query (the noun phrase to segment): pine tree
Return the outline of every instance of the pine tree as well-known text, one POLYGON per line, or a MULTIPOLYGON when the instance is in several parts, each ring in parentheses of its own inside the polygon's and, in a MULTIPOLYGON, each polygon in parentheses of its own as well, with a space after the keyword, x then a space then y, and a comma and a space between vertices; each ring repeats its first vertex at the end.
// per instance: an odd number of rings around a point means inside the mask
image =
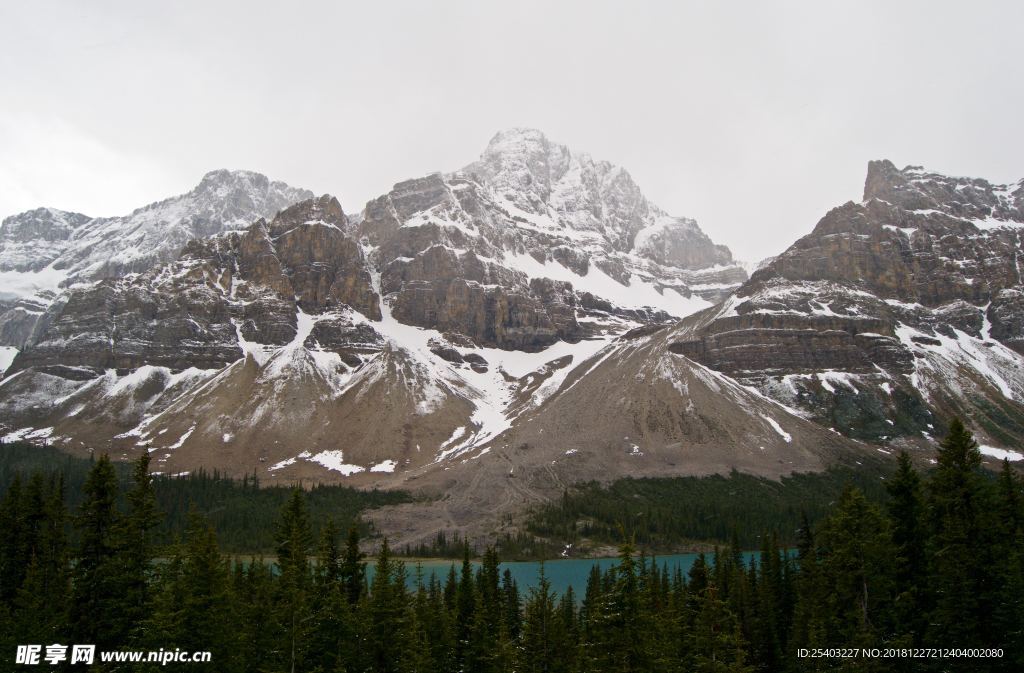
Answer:
POLYGON ((124 644, 125 635, 121 630, 124 624, 121 616, 119 570, 114 562, 117 549, 114 534, 119 518, 116 508, 117 492, 117 477, 109 458, 105 453, 94 464, 83 487, 84 498, 76 521, 80 538, 74 567, 71 618, 72 631, 78 642, 95 644, 98 649, 113 649, 124 644))
POLYGON ((386 537, 377 556, 371 588, 369 602, 370 628, 370 648, 374 671, 381 673, 392 673, 402 670, 403 651, 395 644, 403 642, 408 634, 406 577, 404 565, 392 557, 386 537))
POLYGON ((697 673, 749 673, 753 669, 746 664, 746 653, 738 622, 735 616, 719 596, 717 587, 710 585, 703 593, 699 600, 700 607, 690 637, 691 669, 697 673))
POLYGON ((27 544, 30 533, 27 529, 23 507, 24 503, 22 495, 23 487, 20 472, 15 474, 0 505, 0 528, 6 538, 5 544, 0 545, 0 602, 7 603, 14 598, 23 581, 27 562, 23 552, 27 544))
POLYGON ((454 632, 451 610, 446 606, 445 593, 438 579, 432 574, 428 586, 426 594, 425 616, 420 620, 425 631, 435 671, 445 671, 454 670, 455 666, 454 653, 454 632))
POLYGON ((277 549, 277 564, 279 569, 277 602, 279 618, 286 635, 285 668, 293 673, 303 667, 307 644, 306 637, 310 624, 310 580, 309 554, 312 541, 312 534, 304 494, 301 489, 295 488, 282 510, 276 533, 277 549))
POLYGON ((781 566, 778 555, 778 550, 772 537, 765 535, 762 539, 759 562, 759 567, 752 562, 749 582, 752 586, 754 606, 747 632, 753 657, 769 670, 776 670, 781 667, 781 661, 784 650, 782 631, 785 617, 780 606, 783 592, 781 566))
POLYGON ((976 442, 959 419, 954 419, 939 449, 936 469, 930 481, 928 502, 931 525, 931 551, 932 565, 929 582, 934 596, 934 607, 930 616, 929 642, 984 644, 990 642, 985 628, 987 581, 988 571, 982 517, 984 506, 983 486, 978 470, 982 462, 976 442))
MULTIPOLYGON (((814 532, 805 512, 801 515, 802 523, 797 536, 797 566, 799 572, 795 581, 795 601, 793 609, 793 619, 789 641, 791 650, 820 648, 826 646, 827 595, 814 532)), ((814 658, 797 660, 797 667, 801 670, 820 670, 825 664, 822 660, 814 658)))
POLYGON ((489 546, 485 551, 475 584, 476 604, 474 608, 474 620, 469 636, 470 642, 467 651, 466 670, 486 673, 501 668, 504 663, 499 661, 499 656, 505 652, 500 643, 502 636, 502 612, 500 584, 500 570, 498 556, 494 547, 489 546))
POLYGON ((228 663, 236 651, 237 640, 231 618, 233 598, 230 589, 230 574, 227 560, 220 554, 213 526, 194 507, 190 510, 182 570, 181 618, 183 627, 177 638, 178 645, 184 650, 210 650, 212 661, 196 670, 229 671, 228 663))
POLYGON ((539 572, 538 586, 531 590, 525 605, 522 632, 522 638, 518 671, 525 673, 563 673, 569 671, 566 653, 568 643, 563 620, 558 613, 555 598, 542 563, 539 572))
POLYGON ((506 569, 503 574, 502 581, 502 590, 503 596, 502 601, 504 626, 511 640, 517 640, 520 634, 521 624, 521 603, 519 590, 517 584, 513 578, 510 570, 506 569))
POLYGON ((64 500, 63 475, 57 474, 51 477, 42 506, 42 514, 35 537, 36 543, 22 584, 15 599, 15 612, 18 624, 19 640, 23 642, 57 642, 58 638, 66 635, 70 570, 69 566, 68 543, 65 527, 67 516, 64 500))
POLYGON ((1021 508, 1024 485, 1020 477, 1013 472, 1008 461, 1004 459, 996 487, 998 526, 999 563, 997 574, 996 598, 990 625, 1007 655, 996 670, 1016 671, 1024 670, 1024 513, 1021 508))
POLYGON ((650 670, 651 655, 649 621, 641 610, 640 584, 632 544, 626 543, 620 547, 619 560, 610 577, 612 583, 603 604, 597 627, 597 638, 594 644, 595 654, 600 665, 624 672, 640 672, 650 670))
POLYGON ((352 608, 348 601, 347 590, 342 580, 341 555, 338 545, 339 532, 333 520, 329 519, 322 532, 316 569, 316 581, 313 589, 311 622, 307 663, 311 670, 327 671, 344 670, 350 662, 349 643, 355 642, 352 608))
POLYGON ((133 487, 124 495, 128 506, 126 514, 120 519, 113 535, 117 549, 114 562, 118 568, 122 610, 121 617, 123 624, 119 629, 122 633, 130 633, 143 621, 150 607, 150 587, 153 571, 155 529, 159 525, 161 517, 156 501, 152 479, 149 473, 150 455, 145 450, 133 467, 133 487))
POLYGON ((900 452, 897 471, 886 487, 890 496, 888 511, 891 524, 895 559, 895 570, 894 574, 895 592, 894 615, 896 626, 905 646, 922 646, 926 622, 925 615, 926 611, 925 582, 927 577, 926 534, 924 515, 924 503, 920 479, 906 452, 900 452))
POLYGON ((338 539, 339 531, 333 519, 329 519, 322 530, 319 551, 319 561, 317 565, 317 579, 319 584, 325 586, 340 584, 342 579, 342 567, 341 555, 338 545, 338 539))
POLYGON ((563 655, 565 659, 566 669, 571 671, 576 670, 578 664, 577 655, 580 638, 580 633, 575 594, 570 584, 559 601, 557 607, 557 612, 562 622, 561 630, 565 632, 565 647, 563 655))
POLYGON ((243 671, 258 671, 267 670, 270 662, 283 660, 282 644, 286 638, 286 633, 276 614, 276 581, 271 568, 261 557, 251 561, 240 573, 236 573, 233 591, 238 598, 239 647, 243 671))
POLYGON ((359 533, 357 528, 354 524, 349 530, 340 570, 341 579, 345 587, 345 592, 350 605, 355 605, 359 602, 365 583, 365 567, 364 556, 359 547, 359 533))
POLYGON ((466 670, 466 663, 471 660, 471 639, 476 609, 476 593, 474 582, 472 566, 470 560, 468 542, 463 547, 463 560, 455 597, 455 613, 454 617, 455 639, 455 656, 457 665, 460 670, 466 670))
POLYGON ((185 576, 185 548, 177 541, 163 551, 167 556, 166 561, 156 567, 152 591, 152 599, 142 633, 137 645, 146 649, 155 650, 160 648, 173 649, 180 646, 185 632, 189 627, 186 621, 184 606, 187 580, 185 576))
POLYGON ((822 579, 827 597, 828 612, 827 629, 829 643, 839 647, 863 647, 882 646, 881 635, 888 632, 891 622, 890 606, 893 592, 893 570, 892 545, 887 520, 879 508, 866 500, 858 489, 848 486, 840 498, 835 510, 823 523, 819 539, 822 579))
POLYGON ((430 636, 428 624, 429 618, 427 592, 423 584, 422 567, 417 563, 417 586, 415 600, 408 616, 406 628, 406 641, 402 649, 402 657, 400 663, 400 670, 404 673, 431 673, 442 669, 436 664, 430 644, 430 636))

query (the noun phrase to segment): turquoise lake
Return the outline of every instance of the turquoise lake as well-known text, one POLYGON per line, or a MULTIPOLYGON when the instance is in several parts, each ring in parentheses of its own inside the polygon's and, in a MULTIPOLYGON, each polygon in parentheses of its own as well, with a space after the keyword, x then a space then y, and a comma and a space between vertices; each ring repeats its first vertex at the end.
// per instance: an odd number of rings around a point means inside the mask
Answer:
MULTIPOLYGON (((563 559, 544 562, 545 574, 554 591, 561 595, 571 585, 578 597, 582 597, 591 568, 596 564, 603 571, 619 562, 616 558, 588 559, 563 559)), ((521 593, 525 596, 529 589, 536 586, 539 578, 540 562, 503 562, 499 568, 502 574, 507 568, 517 583, 521 593)), ((659 567, 667 567, 669 572, 673 574, 678 567, 686 574, 699 555, 694 553, 659 556, 655 558, 659 567)), ((441 584, 445 582, 450 567, 455 562, 456 572, 461 570, 461 562, 445 561, 421 561, 424 583, 428 582, 431 574, 436 574, 441 584)), ((409 587, 416 588, 416 562, 406 562, 409 587)), ((744 563, 749 564, 751 558, 758 558, 759 552, 743 552, 744 563)), ((372 580, 373 570, 372 558, 367 565, 367 574, 372 580)), ((712 555, 707 553, 706 558, 710 564, 712 555)), ((473 562, 474 568, 480 567, 478 562, 473 562)))

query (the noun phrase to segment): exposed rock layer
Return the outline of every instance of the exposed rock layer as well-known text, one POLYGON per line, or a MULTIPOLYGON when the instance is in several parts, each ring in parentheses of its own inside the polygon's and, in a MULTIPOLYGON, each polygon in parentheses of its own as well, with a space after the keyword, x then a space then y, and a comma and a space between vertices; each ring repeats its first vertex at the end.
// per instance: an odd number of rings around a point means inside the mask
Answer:
POLYGON ((692 317, 672 349, 751 385, 850 436, 880 441, 938 434, 949 415, 967 415, 986 440, 998 445, 1019 446, 1024 439, 1024 333, 1024 300, 1020 267, 1024 226, 1024 181, 1013 185, 993 185, 983 180, 941 176, 913 166, 899 171, 888 160, 870 163, 863 202, 846 204, 829 212, 812 231, 763 268, 721 306, 692 317))

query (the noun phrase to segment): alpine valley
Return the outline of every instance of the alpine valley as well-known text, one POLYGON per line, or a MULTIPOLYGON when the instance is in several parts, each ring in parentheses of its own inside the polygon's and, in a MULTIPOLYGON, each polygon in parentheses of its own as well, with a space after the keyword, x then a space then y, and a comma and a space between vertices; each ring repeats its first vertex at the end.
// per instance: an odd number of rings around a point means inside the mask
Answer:
POLYGON ((1024 287, 1021 276, 1024 182, 1002 185, 871 162, 862 201, 832 209, 809 233, 748 277, 743 266, 688 218, 671 216, 646 199, 626 170, 554 143, 536 130, 514 129, 497 134, 477 161, 458 171, 403 181, 353 215, 329 194, 320 197, 249 172, 213 171, 192 191, 111 219, 41 208, 7 218, 0 229, 0 422, 7 440, 46 442, 76 453, 93 449, 126 459, 148 450, 158 471, 173 475, 204 468, 236 476, 256 473, 264 483, 325 482, 411 490, 423 499, 371 512, 375 524, 398 544, 420 542, 442 529, 488 532, 575 482, 637 476, 702 475, 738 471, 772 478, 890 456, 898 448, 923 454, 953 414, 967 419, 990 459, 1019 457, 1024 435, 1024 287))

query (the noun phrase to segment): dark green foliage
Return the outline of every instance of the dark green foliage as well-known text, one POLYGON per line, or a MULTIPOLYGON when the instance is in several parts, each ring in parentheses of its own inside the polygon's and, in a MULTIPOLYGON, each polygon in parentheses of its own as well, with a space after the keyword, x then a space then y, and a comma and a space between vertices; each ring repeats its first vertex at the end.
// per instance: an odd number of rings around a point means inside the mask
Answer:
MULTIPOLYGON (((272 553, 275 548, 274 521, 291 494, 292 488, 281 486, 262 487, 253 476, 238 480, 201 470, 183 477, 151 476, 151 490, 161 517, 152 534, 152 544, 164 546, 183 536, 188 523, 188 512, 193 506, 208 519, 215 529, 221 549, 229 553, 246 554, 272 553)), ((73 457, 50 447, 39 447, 22 444, 0 445, 0 495, 12 486, 17 476, 39 471, 47 474, 59 472, 63 475, 67 507, 74 511, 82 503, 85 481, 92 464, 90 460, 73 457)), ((355 524, 363 536, 371 532, 358 516, 363 509, 410 501, 408 494, 392 491, 363 491, 338 485, 316 485, 306 491, 307 507, 314 535, 319 535, 321 525, 330 518, 345 528, 355 524)), ((136 463, 112 462, 117 484, 126 491, 132 483, 136 463)), ((126 495, 119 498, 118 509, 123 511, 131 506, 126 495)), ((4 584, 0 575, 0 593, 4 584)))
POLYGON ((986 548, 991 534, 986 519, 990 506, 986 500, 985 483, 980 472, 981 456, 976 443, 960 421, 955 419, 950 425, 949 433, 939 447, 938 464, 929 486, 930 551, 937 581, 931 588, 934 598, 935 623, 931 625, 929 636, 947 642, 968 642, 971 637, 979 634, 990 606, 987 600, 991 589, 988 585, 993 565, 986 548))
POLYGON ((608 485, 593 483, 581 485, 565 493, 559 502, 539 509, 530 520, 529 528, 532 533, 566 544, 586 539, 605 544, 621 541, 623 528, 638 543, 650 548, 667 550, 689 541, 727 542, 733 537, 746 548, 758 548, 764 531, 777 531, 783 544, 792 544, 803 514, 807 514, 813 522, 820 519, 838 498, 847 484, 856 485, 870 500, 881 501, 886 498, 881 466, 873 464, 859 468, 836 467, 819 474, 797 474, 784 478, 779 482, 734 472, 727 477, 718 476, 653 479, 624 479, 608 485))
POLYGON ((897 471, 888 484, 889 495, 888 512, 892 527, 892 539, 894 559, 893 576, 895 597, 894 616, 896 628, 907 635, 907 646, 922 646, 926 625, 924 618, 927 607, 927 586, 925 582, 927 574, 925 503, 920 478, 914 470, 906 452, 900 454, 897 471))
MULTIPOLYGON (((344 544, 333 520, 314 533, 311 492, 288 490, 270 528, 277 562, 230 562, 219 545, 215 528, 198 507, 190 509, 182 538, 155 557, 154 534, 160 522, 158 480, 150 481, 143 458, 119 487, 117 468, 104 456, 91 465, 74 513, 65 511, 65 486, 59 476, 13 475, 0 505, 0 523, 8 534, 0 548, 0 647, 12 654, 17 643, 96 642, 101 648, 210 650, 214 661, 188 668, 228 673, 291 672, 497 673, 526 672, 747 673, 784 671, 1018 671, 1024 669, 1024 483, 1007 463, 998 475, 984 474, 971 435, 954 420, 932 473, 920 477, 905 455, 885 482, 889 496, 884 506, 848 484, 828 507, 784 514, 794 522, 791 539, 771 532, 757 536, 761 553, 744 562, 746 526, 737 524, 722 534, 730 542, 699 558, 684 576, 624 543, 617 563, 603 571, 595 564, 581 598, 571 590, 557 596, 545 576, 523 596, 493 547, 486 547, 477 568, 463 539, 461 567, 454 564, 443 582, 416 567, 411 590, 407 570, 382 541, 369 586, 358 526, 350 527, 344 544), (1001 647, 1003 658, 942 661, 798 658, 798 648, 896 648, 914 646, 1001 647)), ((171 670, 145 664, 129 670, 171 670)))
POLYGON ((124 630, 130 632, 142 623, 148 611, 151 598, 149 590, 152 584, 153 561, 157 554, 155 546, 155 531, 161 519, 149 470, 150 458, 149 453, 143 453, 133 466, 131 486, 125 495, 127 510, 120 519, 114 535, 117 552, 116 562, 121 579, 122 607, 121 615, 124 622, 124 630))
POLYGON ((558 613, 557 600, 541 567, 538 586, 530 590, 524 612, 518 670, 528 673, 561 673, 570 671, 570 661, 566 655, 568 648, 569 640, 565 622, 558 613))
POLYGON ((84 497, 76 518, 76 527, 80 534, 75 556, 71 613, 71 628, 78 642, 95 643, 97 647, 111 648, 123 644, 125 635, 120 602, 123 577, 116 563, 117 542, 114 535, 119 519, 116 506, 118 491, 117 477, 109 458, 104 455, 96 462, 83 487, 84 497))

